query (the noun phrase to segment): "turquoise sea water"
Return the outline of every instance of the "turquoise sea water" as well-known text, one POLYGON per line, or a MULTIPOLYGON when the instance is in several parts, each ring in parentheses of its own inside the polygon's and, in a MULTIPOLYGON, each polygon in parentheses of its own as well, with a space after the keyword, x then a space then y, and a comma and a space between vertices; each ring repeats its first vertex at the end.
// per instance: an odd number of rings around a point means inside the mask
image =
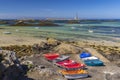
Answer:
POLYGON ((91 23, 83 22, 79 24, 70 24, 60 23, 61 26, 57 27, 50 27, 52 26, 45 27, 41 27, 43 26, 39 27, 38 26, 32 27, 14 27, 8 26, 4 25, 6 26, 1 25, 0 27, 6 29, 0 30, 1 32, 2 35, 2 32, 7 31, 12 32, 11 36, 12 35, 27 36, 29 36, 41 38, 50 37, 62 39, 73 39, 71 40, 80 39, 87 39, 85 40, 89 39, 100 40, 100 39, 105 40, 120 41, 116 39, 120 38, 120 21, 106 22, 104 21, 99 23, 93 22, 91 23))

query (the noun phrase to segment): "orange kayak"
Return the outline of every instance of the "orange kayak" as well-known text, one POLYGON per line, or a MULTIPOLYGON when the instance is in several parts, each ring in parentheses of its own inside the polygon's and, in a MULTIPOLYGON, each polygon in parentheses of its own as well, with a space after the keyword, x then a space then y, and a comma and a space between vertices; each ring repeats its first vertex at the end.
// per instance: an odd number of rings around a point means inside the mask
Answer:
POLYGON ((89 73, 85 70, 71 70, 65 71, 67 70, 61 70, 60 72, 64 75, 68 75, 81 74, 87 74, 89 73))

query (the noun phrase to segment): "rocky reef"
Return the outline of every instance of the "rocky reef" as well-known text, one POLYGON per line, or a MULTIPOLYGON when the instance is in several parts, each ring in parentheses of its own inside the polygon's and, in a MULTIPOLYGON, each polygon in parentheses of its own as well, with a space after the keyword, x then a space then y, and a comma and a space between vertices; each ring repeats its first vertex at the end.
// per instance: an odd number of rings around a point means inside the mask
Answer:
POLYGON ((66 23, 71 24, 79 24, 80 23, 79 20, 70 20, 66 23))
POLYGON ((100 46, 93 45, 91 45, 89 46, 95 49, 104 56, 111 61, 115 63, 119 66, 120 66, 120 47, 114 46, 106 46, 98 45, 100 46))
POLYGON ((50 21, 44 21, 42 20, 36 23, 29 21, 25 21, 19 20, 21 21, 18 21, 13 24, 10 25, 13 26, 59 26, 59 25, 54 23, 50 21))

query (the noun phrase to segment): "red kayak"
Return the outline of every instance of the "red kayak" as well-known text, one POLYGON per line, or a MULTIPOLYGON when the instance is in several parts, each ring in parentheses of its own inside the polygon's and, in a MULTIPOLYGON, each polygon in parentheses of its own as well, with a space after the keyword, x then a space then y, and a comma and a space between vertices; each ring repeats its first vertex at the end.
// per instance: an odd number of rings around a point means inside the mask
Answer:
POLYGON ((58 62, 55 64, 66 69, 70 69, 68 70, 72 69, 85 68, 85 65, 83 64, 78 63, 72 60, 63 60, 65 61, 58 62))
POLYGON ((44 57, 48 60, 53 60, 59 57, 59 54, 55 53, 46 53, 48 54, 44 54, 44 57))
POLYGON ((73 60, 67 59, 69 60, 59 61, 61 62, 56 62, 56 65, 60 66, 64 66, 66 64, 71 64, 76 62, 73 60))
POLYGON ((76 69, 81 68, 85 68, 85 65, 80 63, 75 62, 77 63, 68 64, 64 64, 64 66, 63 67, 69 70, 70 69, 76 69))

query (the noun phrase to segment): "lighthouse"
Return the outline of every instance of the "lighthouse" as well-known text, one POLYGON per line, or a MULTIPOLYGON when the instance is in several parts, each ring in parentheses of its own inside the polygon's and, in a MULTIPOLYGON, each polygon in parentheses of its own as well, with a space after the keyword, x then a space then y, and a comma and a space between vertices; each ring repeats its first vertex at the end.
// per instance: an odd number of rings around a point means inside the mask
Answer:
POLYGON ((79 20, 78 15, 76 12, 76 17, 75 15, 74 20, 79 20))

